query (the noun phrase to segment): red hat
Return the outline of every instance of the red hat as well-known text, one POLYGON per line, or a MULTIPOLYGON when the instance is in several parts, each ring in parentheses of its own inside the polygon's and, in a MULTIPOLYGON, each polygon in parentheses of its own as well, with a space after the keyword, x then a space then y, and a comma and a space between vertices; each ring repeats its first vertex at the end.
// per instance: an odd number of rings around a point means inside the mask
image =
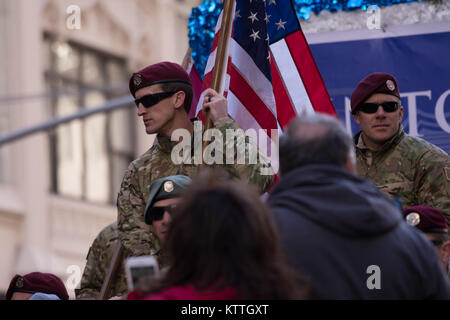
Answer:
POLYGON ((426 206, 412 206, 404 209, 404 216, 408 224, 409 224, 417 228, 426 233, 442 233, 447 234, 447 225, 445 217, 442 212, 434 208, 426 206))
POLYGON ((395 77, 389 74, 376 72, 369 75, 359 82, 352 94, 351 101, 351 110, 354 115, 357 107, 366 100, 374 93, 380 93, 389 94, 400 98, 400 94, 398 89, 398 85, 395 77))
POLYGON ((132 75, 129 82, 129 88, 131 93, 135 98, 135 93, 140 89, 156 84, 163 83, 176 82, 180 82, 192 85, 189 75, 183 67, 178 64, 170 62, 162 62, 155 64, 151 65, 132 75))
POLYGON ((14 292, 20 292, 31 293, 33 294, 38 292, 48 294, 52 294, 57 295, 60 299, 64 300, 68 300, 69 296, 67 291, 62 281, 56 276, 52 274, 47 273, 33 272, 35 273, 30 273, 24 276, 16 275, 11 281, 8 289, 6 295, 6 300, 10 300, 12 297, 14 292))

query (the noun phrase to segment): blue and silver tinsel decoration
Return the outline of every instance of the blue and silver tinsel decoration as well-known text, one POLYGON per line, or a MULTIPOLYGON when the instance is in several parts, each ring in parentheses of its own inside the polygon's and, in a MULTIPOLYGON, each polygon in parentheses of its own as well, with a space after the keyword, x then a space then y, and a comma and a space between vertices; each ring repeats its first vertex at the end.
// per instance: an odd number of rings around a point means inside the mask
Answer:
POLYGON ((199 6, 193 9, 188 21, 189 37, 189 44, 192 51, 192 57, 196 69, 202 78, 205 69, 212 45, 215 34, 215 29, 217 21, 223 8, 223 3, 219 0, 206 0, 199 6))
MULTIPOLYGON (((203 75, 204 69, 206 65, 214 37, 216 23, 224 4, 219 0, 204 0, 202 4, 192 10, 191 14, 188 21, 189 35, 189 41, 195 66, 200 75, 203 75)), ((341 10, 348 11, 361 8, 365 12, 369 6, 375 5, 379 7, 389 6, 395 4, 425 1, 427 0, 292 0, 296 12, 299 19, 307 20, 311 17, 311 12, 318 14, 323 10, 327 10, 332 12, 336 12, 341 10)))
POLYGON ((297 13, 299 19, 307 20, 310 18, 311 12, 318 14, 323 10, 327 10, 332 12, 336 12, 341 10, 348 11, 360 8, 365 12, 369 6, 375 5, 379 7, 390 6, 396 4, 411 2, 419 2, 425 0, 292 0, 297 13))

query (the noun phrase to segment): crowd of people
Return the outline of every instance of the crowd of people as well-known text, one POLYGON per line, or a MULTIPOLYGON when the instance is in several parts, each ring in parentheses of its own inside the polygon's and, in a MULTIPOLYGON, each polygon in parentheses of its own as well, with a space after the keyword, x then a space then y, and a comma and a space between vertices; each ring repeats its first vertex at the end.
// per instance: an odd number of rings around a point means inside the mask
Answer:
MULTIPOLYGON (((450 243, 448 226, 450 222, 450 158, 443 150, 421 139, 407 135, 401 124, 403 113, 398 85, 394 76, 384 73, 373 73, 361 80, 352 94, 351 108, 355 121, 362 129, 353 139, 338 120, 325 114, 305 115, 293 120, 280 139, 279 148, 280 165, 279 182, 274 186, 274 174, 261 174, 261 169, 271 168, 268 161, 249 139, 238 140, 248 153, 255 151, 262 160, 255 164, 241 163, 200 166, 193 163, 174 164, 171 158, 172 149, 178 141, 172 141, 172 132, 181 128, 193 133, 194 125, 188 116, 193 94, 189 76, 182 67, 174 63, 162 62, 148 67, 131 75, 130 92, 135 97, 138 116, 142 117, 147 134, 157 134, 156 142, 148 151, 131 163, 125 174, 117 200, 118 220, 101 231, 90 248, 80 287, 76 292, 77 299, 183 300, 272 299, 450 299, 450 243), (127 285, 124 263, 129 257, 155 256, 161 271, 159 276, 132 289, 127 285)), ((240 128, 228 115, 226 98, 210 89, 203 102, 203 111, 208 114, 213 126, 225 135, 227 130, 240 128)), ((46 286, 32 286, 28 275, 22 277, 18 275, 11 282, 8 298, 13 299, 25 292, 27 299, 38 294, 55 299, 67 299, 67 292, 49 290, 46 286)))

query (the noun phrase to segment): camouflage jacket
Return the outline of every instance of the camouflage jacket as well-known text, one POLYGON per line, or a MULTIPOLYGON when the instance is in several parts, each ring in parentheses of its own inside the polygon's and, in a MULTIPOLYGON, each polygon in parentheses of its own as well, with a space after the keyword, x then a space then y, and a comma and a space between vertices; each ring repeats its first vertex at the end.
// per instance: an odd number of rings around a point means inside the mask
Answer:
MULTIPOLYGON (((89 250, 86 260, 86 264, 80 284, 80 288, 75 290, 77 300, 78 299, 96 299, 99 295, 105 278, 110 266, 113 257, 119 242, 116 221, 102 230, 96 237, 89 250)), ((119 296, 127 292, 127 287, 124 275, 123 263, 117 272, 117 276, 113 281, 108 297, 119 296)))
POLYGON ((447 174, 450 167, 450 158, 443 150, 419 138, 408 136, 404 131, 401 126, 398 132, 389 140, 382 147, 379 151, 371 151, 365 146, 360 132, 353 138, 356 146, 357 168, 359 174, 373 181, 378 188, 393 198, 400 198, 404 207, 415 205, 425 205, 439 209, 446 215, 447 223, 450 224, 450 178, 447 174))
MULTIPOLYGON (((132 162, 125 173, 117 200, 119 237, 124 247, 126 257, 152 254, 153 242, 156 237, 144 220, 144 211, 149 193, 149 187, 153 180, 173 175, 186 175, 192 178, 199 171, 199 166, 194 164, 193 156, 190 164, 182 163, 178 165, 174 164, 171 158, 172 148, 179 143, 170 141, 168 137, 158 137, 154 145, 140 157, 132 162)), ((222 165, 234 176, 257 187, 260 193, 267 191, 273 183, 273 175, 260 175, 260 168, 271 169, 270 164, 266 158, 262 157, 260 162, 252 165, 246 164, 226 164, 222 165)), ((216 121, 215 128, 219 130, 225 139, 227 129, 240 129, 233 120, 227 118, 216 121)), ((239 147, 245 143, 246 154, 252 149, 257 150, 256 145, 247 138, 238 139, 234 143, 239 147)), ((195 141, 191 146, 191 155, 195 155, 195 141)), ((228 146, 224 141, 224 150, 228 146)))
MULTIPOLYGON (((86 264, 80 284, 80 288, 75 290, 77 299, 97 299, 99 295, 107 273, 110 267, 119 242, 117 224, 118 223, 114 222, 102 230, 96 237, 89 250, 86 260, 86 264)), ((122 256, 122 262, 116 272, 115 276, 112 280, 112 284, 109 292, 107 295, 107 299, 112 297, 125 295, 128 291, 124 266, 125 259, 122 256)), ((152 246, 150 253, 157 257, 161 268, 160 253, 158 239, 153 239, 152 246)))

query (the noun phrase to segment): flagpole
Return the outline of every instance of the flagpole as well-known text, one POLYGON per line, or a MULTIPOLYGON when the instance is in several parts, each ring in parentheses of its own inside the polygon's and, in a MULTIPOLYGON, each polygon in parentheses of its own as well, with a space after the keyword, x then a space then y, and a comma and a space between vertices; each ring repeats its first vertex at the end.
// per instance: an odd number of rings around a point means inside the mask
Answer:
POLYGON ((183 59, 182 66, 187 72, 188 74, 190 71, 191 63, 191 59, 192 49, 189 47, 183 59))
MULTIPOLYGON (((226 75, 226 71, 228 60, 228 52, 234 14, 235 8, 235 0, 224 0, 224 4, 220 34, 219 36, 213 73, 211 85, 211 88, 221 94, 223 94, 226 75)), ((211 129, 213 124, 209 116, 209 111, 204 112, 205 120, 205 131, 211 129)), ((202 147, 202 152, 207 147, 207 142, 204 140, 202 147)), ((206 165, 202 162, 200 169, 203 169, 206 165)))
MULTIPOLYGON (((235 0, 224 0, 224 6, 222 18, 222 23, 219 37, 218 41, 217 50, 214 68, 211 85, 211 88, 218 92, 218 93, 223 94, 225 78, 226 76, 226 68, 228 60, 228 46, 232 28, 232 23, 234 15, 235 5, 235 0)), ((210 129, 212 126, 209 116, 209 112, 206 112, 205 117, 205 123, 206 125, 205 130, 210 129)))

